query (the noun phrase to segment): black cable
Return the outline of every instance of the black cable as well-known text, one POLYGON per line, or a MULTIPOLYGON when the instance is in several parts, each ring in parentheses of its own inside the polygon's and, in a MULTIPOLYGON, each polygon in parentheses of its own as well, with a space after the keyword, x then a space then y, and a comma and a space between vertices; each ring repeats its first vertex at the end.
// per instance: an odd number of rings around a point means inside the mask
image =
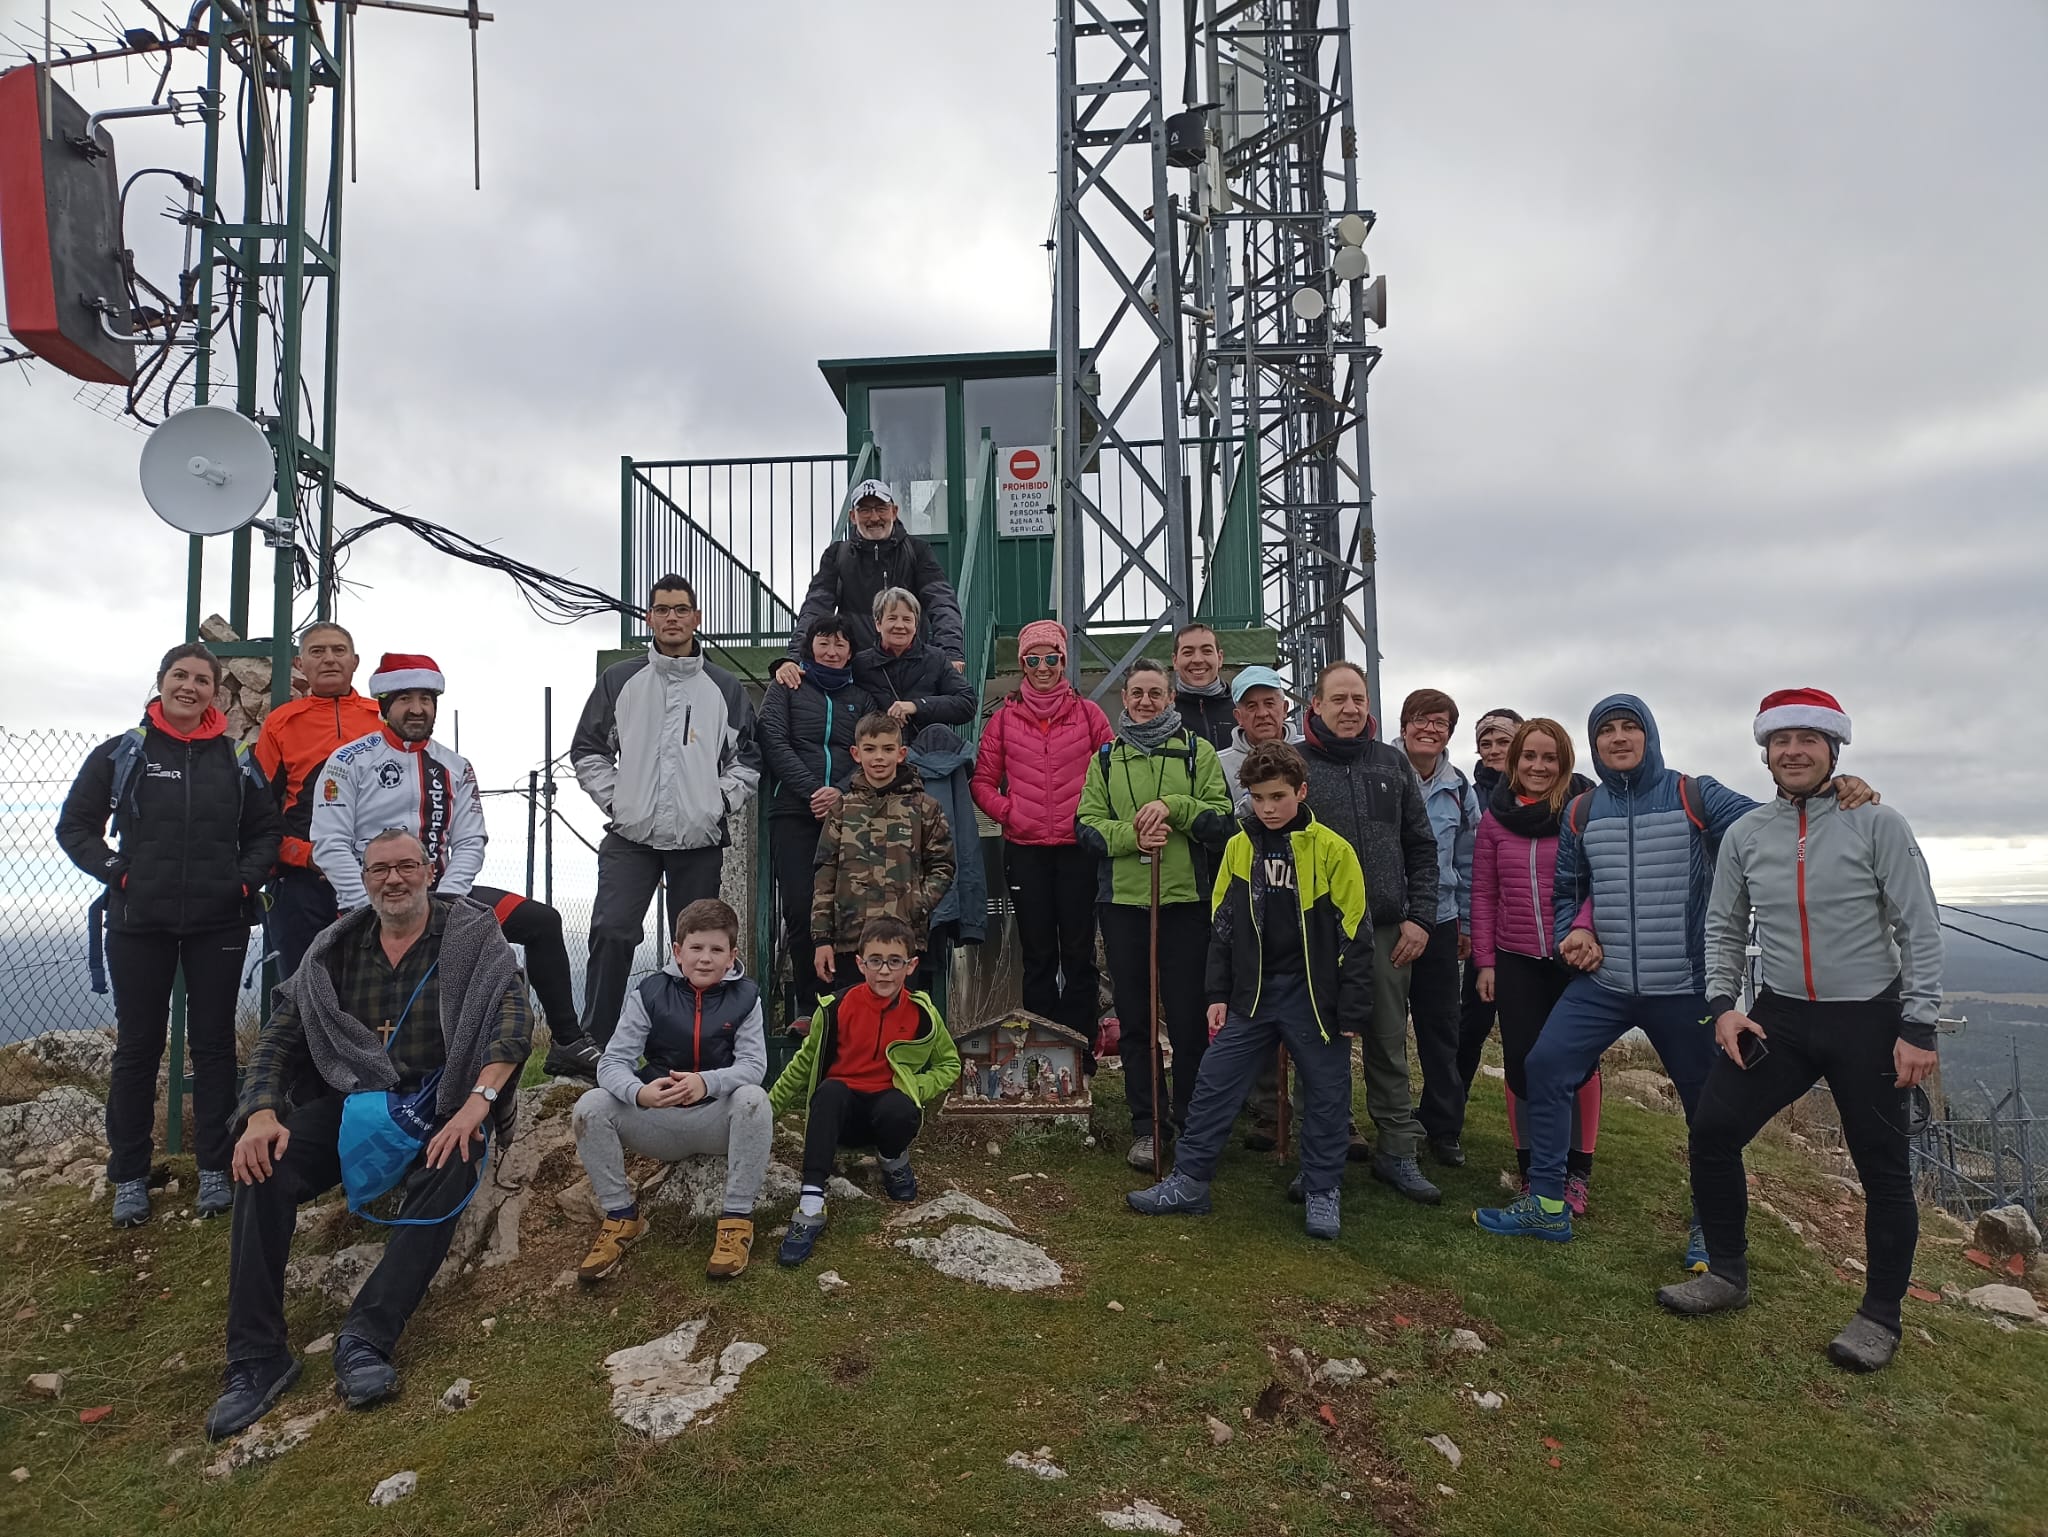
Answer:
POLYGON ((2040 962, 2048 966, 2048 955, 2043 955, 1981 935, 1944 921, 1941 927, 1974 939, 1978 941, 2040 962))
POLYGON ((2048 929, 1997 917, 1991 914, 1939 902, 1938 907, 1950 911, 2039 934, 2048 935, 2048 929))

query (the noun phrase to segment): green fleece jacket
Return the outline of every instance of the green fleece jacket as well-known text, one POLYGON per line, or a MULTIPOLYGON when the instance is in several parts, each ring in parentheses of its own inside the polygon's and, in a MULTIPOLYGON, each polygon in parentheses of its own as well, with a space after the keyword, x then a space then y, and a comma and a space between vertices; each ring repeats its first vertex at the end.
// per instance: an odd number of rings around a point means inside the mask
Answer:
POLYGON ((1160 854, 1160 900, 1162 904, 1206 902, 1217 854, 1235 833, 1231 798, 1214 745, 1185 729, 1148 754, 1120 739, 1093 754, 1077 809, 1079 843, 1102 856, 1097 901, 1147 908, 1150 902, 1150 867, 1139 855, 1133 818, 1141 807, 1157 799, 1167 805, 1169 837, 1160 854))
MULTIPOLYGON (((935 1005, 926 993, 914 991, 908 994, 923 1016, 923 1026, 915 1036, 889 1045, 883 1051, 891 1066, 895 1086, 922 1109, 943 1095, 960 1077, 960 1061, 956 1047, 935 1005)), ((801 1105, 807 1110, 811 1098, 832 1060, 837 1047, 838 994, 822 996, 803 1044, 769 1090, 772 1112, 778 1115, 801 1105)))

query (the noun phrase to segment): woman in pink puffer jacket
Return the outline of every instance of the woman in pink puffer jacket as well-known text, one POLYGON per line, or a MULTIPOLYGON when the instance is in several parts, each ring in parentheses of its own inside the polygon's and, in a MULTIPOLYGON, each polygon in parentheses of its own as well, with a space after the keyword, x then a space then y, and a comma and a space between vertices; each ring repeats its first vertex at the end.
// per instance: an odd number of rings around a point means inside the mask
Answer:
MULTIPOLYGON (((1558 958, 1552 900, 1560 819, 1572 797, 1593 786, 1572 772, 1573 748, 1568 732, 1554 720, 1536 718, 1519 725, 1510 748, 1506 773, 1496 786, 1478 829, 1473 861, 1472 956, 1478 996, 1496 1006, 1506 1075, 1506 1102, 1525 1194, 1528 1186, 1531 1144, 1520 1106, 1526 1095, 1526 1061, 1553 1006, 1574 973, 1558 958)), ((1597 1066, 1576 1093, 1565 1197, 1575 1214, 1584 1214, 1599 1120, 1601 1086, 1597 1066)))
MULTIPOLYGON (((1077 844, 1076 811, 1089 761, 1114 735, 1103 710, 1077 693, 1066 678, 1067 635, 1057 622, 1042 619, 1025 626, 1018 639, 1024 683, 997 708, 982 732, 971 788, 975 804, 1002 828, 1006 877, 1019 936, 1023 1007, 1080 1032, 1092 1047, 1096 1034, 1098 978, 1095 962, 1096 857, 1077 844)), ((1085 1064, 1093 1071, 1092 1049, 1085 1064)))

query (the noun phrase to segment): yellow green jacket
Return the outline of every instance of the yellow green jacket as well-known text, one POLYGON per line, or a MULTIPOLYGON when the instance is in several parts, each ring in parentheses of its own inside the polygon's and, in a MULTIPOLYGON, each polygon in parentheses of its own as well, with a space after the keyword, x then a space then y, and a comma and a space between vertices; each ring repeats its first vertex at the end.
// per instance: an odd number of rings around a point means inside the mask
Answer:
MULTIPOLYGON (((921 1108, 940 1098, 960 1077, 960 1062, 957 1049, 935 1005, 926 993, 912 991, 909 995, 922 1014, 923 1026, 913 1037, 890 1044, 883 1050, 892 1070, 895 1086, 921 1108)), ((807 1108, 818 1083, 834 1058, 840 994, 821 997, 804 1043, 768 1092, 775 1115, 800 1106, 807 1108)))

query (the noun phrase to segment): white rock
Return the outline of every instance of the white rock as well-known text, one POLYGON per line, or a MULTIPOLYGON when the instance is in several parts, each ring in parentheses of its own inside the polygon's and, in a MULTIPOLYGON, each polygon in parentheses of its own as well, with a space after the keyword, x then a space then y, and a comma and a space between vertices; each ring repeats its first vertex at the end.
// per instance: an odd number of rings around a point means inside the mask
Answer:
POLYGON ((31 1397, 55 1400, 61 1398, 67 1378, 63 1372, 32 1373, 26 1380, 26 1390, 31 1397))
POLYGON ((558 1207, 571 1218, 594 1223, 602 1220, 604 1214, 595 1197, 588 1177, 580 1177, 556 1193, 558 1207))
POLYGON ((1456 1328, 1451 1331, 1448 1342, 1451 1349, 1456 1352, 1478 1354, 1485 1353, 1487 1349, 1485 1342, 1476 1332, 1465 1328, 1456 1328))
POLYGON ((1505 1068, 1491 1064, 1481 1064, 1480 1071, 1483 1076, 1498 1080, 1506 1080, 1505 1068))
POLYGON ((1974 1231, 1977 1246, 2001 1261, 2017 1253, 2030 1266, 2042 1250, 2042 1234, 2029 1213, 2019 1205, 2008 1205, 1985 1211, 1979 1218, 1974 1231))
POLYGON ((2001 1284, 1991 1284, 1979 1287, 1966 1293, 1963 1301, 1976 1308, 2024 1321, 2032 1321, 2040 1316, 2040 1307, 2033 1295, 2020 1287, 2001 1284))
POLYGON ((1177 1534, 1184 1530, 1184 1524, 1148 1500, 1139 1499, 1119 1510, 1098 1512, 1098 1518, 1103 1526, 1112 1530, 1177 1534))
POLYGON ((481 1332, 487 1339, 492 1335, 498 1320, 493 1316, 481 1320, 479 1326, 481 1332))
POLYGON ((302 1207, 295 1214, 294 1235, 302 1235, 323 1224, 346 1208, 339 1202, 302 1207))
POLYGON ((1316 1368, 1314 1375, 1316 1380, 1340 1386, 1350 1385, 1364 1379, 1370 1375, 1369 1368, 1357 1358, 1327 1359, 1316 1368))
POLYGON ((287 1263, 285 1280, 287 1291, 318 1291, 339 1306, 346 1308, 384 1255, 384 1242, 369 1242, 349 1246, 331 1255, 307 1255, 294 1257, 287 1263))
MULTIPOLYGON (((726 1164, 724 1157, 703 1156, 684 1159, 673 1165, 647 1199, 655 1207, 678 1207, 690 1219, 712 1219, 723 1213, 726 1164)), ((791 1165, 773 1160, 766 1166, 763 1182, 755 1202, 755 1211, 794 1202, 800 1193, 801 1177, 791 1165)), ((827 1197, 843 1200, 866 1200, 867 1192, 837 1174, 827 1180, 827 1197)))
POLYGON ((216 1458, 203 1470, 208 1477, 219 1478, 254 1462, 273 1459, 303 1444, 318 1424, 334 1411, 329 1407, 323 1407, 303 1415, 289 1418, 274 1428, 261 1421, 227 1442, 216 1458))
POLYGON ((184 1370, 187 1365, 187 1357, 185 1352, 179 1351, 164 1360, 161 1364, 159 1370, 167 1372, 184 1370))
POLYGON ((1462 1465, 1462 1453, 1456 1444, 1448 1435, 1438 1434, 1424 1438, 1425 1442, 1443 1456, 1455 1469, 1462 1465))
POLYGON ((817 1279, 821 1291, 830 1294, 852 1290, 850 1284, 843 1279, 836 1270, 829 1270, 820 1274, 817 1279))
POLYGON ((733 1341, 716 1359, 696 1357, 695 1352, 708 1320, 698 1319, 683 1323, 665 1336, 609 1355, 604 1362, 612 1384, 612 1412, 621 1422, 659 1442, 676 1435, 695 1418, 732 1395, 745 1369, 767 1353, 767 1347, 753 1342, 733 1341))
POLYGON ((1041 1447, 1029 1455, 1022 1451, 1013 1451, 1005 1460, 1005 1465, 1027 1472, 1043 1480, 1055 1480, 1064 1479, 1068 1476, 1064 1469, 1058 1466, 1050 1460, 1050 1449, 1041 1447))
POLYGON ((1014 1222, 1002 1212, 959 1190, 949 1190, 933 1199, 895 1214, 887 1219, 884 1226, 891 1229, 904 1228, 954 1217, 962 1218, 1013 1232, 1017 1230, 1014 1222))
POLYGON ((1121 1313, 1125 1310, 1123 1304, 1117 1300, 1110 1300, 1107 1304, 1107 1310, 1116 1313, 1121 1313))
POLYGON ((949 1228, 937 1238, 894 1239, 895 1246, 931 1264, 940 1273, 998 1289, 1013 1291, 1037 1290, 1062 1284, 1064 1277, 1060 1266, 1041 1248, 1013 1235, 962 1223, 949 1228))
POLYGON ((110 1077, 115 1038, 113 1030, 104 1026, 49 1031, 21 1044, 17 1049, 21 1056, 47 1067, 100 1079, 110 1077))
POLYGON ((26 1466, 19 1466, 11 1470, 9 1477, 16 1483, 27 1482, 31 1476, 30 1471, 26 1466))
POLYGON ((374 1507, 389 1506, 416 1493, 419 1478, 415 1471, 405 1470, 390 1476, 377 1484, 369 1497, 369 1504, 374 1507))
MULTIPOLYGON (((0 1157, 14 1158, 29 1152, 37 1155, 34 1161, 40 1163, 44 1153, 84 1140, 88 1150, 92 1145, 89 1139, 77 1139, 73 1134, 78 1127, 104 1123, 104 1104, 98 1097, 74 1085, 61 1085, 44 1090, 29 1101, 0 1107, 0 1157)), ((74 1151, 69 1162, 82 1156, 74 1151)))
POLYGON ((1844 1268, 1859 1274, 1867 1273, 1865 1264, 1860 1258, 1853 1256, 1845 1256, 1843 1262, 1844 1268))
POLYGON ((1206 1423, 1212 1444, 1219 1447, 1229 1443, 1234 1437, 1235 1432, 1232 1426, 1214 1415, 1206 1416, 1206 1423))
POLYGON ((331 1352, 334 1346, 335 1336, 331 1331, 320 1335, 306 1344, 304 1348, 304 1354, 309 1356, 331 1352))
POLYGON ((1505 1401, 1502 1395, 1494 1391, 1475 1391, 1472 1395, 1473 1403, 1483 1411, 1497 1411, 1503 1407, 1505 1401))
POLYGON ((464 1377, 456 1379, 444 1392, 437 1403, 440 1409, 452 1412, 467 1410, 475 1403, 476 1395, 471 1380, 464 1377))

